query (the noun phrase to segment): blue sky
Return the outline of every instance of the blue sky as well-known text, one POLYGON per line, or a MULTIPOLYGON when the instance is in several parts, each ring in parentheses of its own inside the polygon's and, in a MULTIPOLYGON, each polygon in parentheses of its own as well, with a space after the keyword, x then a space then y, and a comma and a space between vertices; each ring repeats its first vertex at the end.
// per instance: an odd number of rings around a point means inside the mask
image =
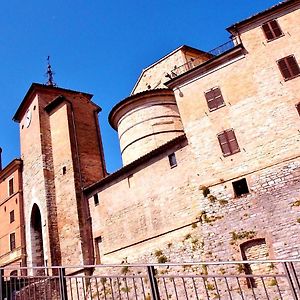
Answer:
POLYGON ((1 94, 0 145, 3 149, 3 164, 7 164, 14 158, 20 156, 19 143, 19 124, 12 122, 12 117, 32 82, 45 83, 46 59, 50 54, 56 82, 60 87, 91 93, 95 96, 92 100, 104 109, 100 114, 100 124, 108 172, 112 172, 122 166, 117 134, 108 124, 107 117, 110 110, 118 102, 128 96, 142 69, 176 48, 184 44, 203 50, 210 50, 228 41, 229 35, 225 28, 236 22, 278 3, 278 1, 244 0, 196 0, 154 0, 150 1, 134 0, 57 0, 47 1, 35 0, 23 1, 11 0, 1 2, 0 35, 0 90, 1 94))

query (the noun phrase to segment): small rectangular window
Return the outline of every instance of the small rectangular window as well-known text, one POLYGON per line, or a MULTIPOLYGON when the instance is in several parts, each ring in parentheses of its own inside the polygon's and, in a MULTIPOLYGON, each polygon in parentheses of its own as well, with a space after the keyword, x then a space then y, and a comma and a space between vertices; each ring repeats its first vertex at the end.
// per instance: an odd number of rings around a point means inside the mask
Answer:
POLYGON ((279 37, 283 35, 282 31, 277 21, 278 20, 272 20, 262 25, 262 28, 267 40, 269 41, 279 37))
POLYGON ((234 132, 233 129, 228 129, 218 134, 218 138, 220 146, 224 156, 227 156, 240 152, 239 146, 234 132))
POLYGON ((9 178, 9 188, 8 186, 9 190, 9 196, 11 196, 14 192, 14 181, 12 177, 10 180, 9 178))
POLYGON ((246 179, 244 178, 237 181, 233 182, 232 181, 233 188, 235 195, 235 197, 239 197, 241 196, 249 193, 249 191, 246 179))
POLYGON ((10 213, 10 223, 13 223, 15 220, 14 210, 13 209, 10 213))
POLYGON ((171 153, 173 154, 168 155, 169 163, 171 168, 176 167, 177 165, 177 163, 175 153, 171 153))
POLYGON ((209 90, 210 91, 205 92, 205 96, 209 110, 212 111, 217 109, 225 105, 223 97, 221 91, 219 87, 215 87, 209 90))
POLYGON ((94 200, 94 205, 97 206, 99 205, 99 199, 98 194, 96 194, 93 196, 94 200))
POLYGON ((12 251, 16 248, 15 237, 15 233, 11 233, 10 236, 10 251, 12 251))
POLYGON ((101 253, 100 248, 101 248, 102 238, 100 235, 99 237, 95 238, 95 243, 96 264, 100 264, 101 262, 101 255, 100 257, 101 253))
POLYGON ((289 56, 285 57, 277 61, 277 63, 281 73, 285 80, 288 80, 293 78, 299 75, 300 73, 300 69, 298 64, 293 54, 289 56))
POLYGON ((296 108, 299 115, 300 117, 300 101, 297 105, 296 103, 296 108))

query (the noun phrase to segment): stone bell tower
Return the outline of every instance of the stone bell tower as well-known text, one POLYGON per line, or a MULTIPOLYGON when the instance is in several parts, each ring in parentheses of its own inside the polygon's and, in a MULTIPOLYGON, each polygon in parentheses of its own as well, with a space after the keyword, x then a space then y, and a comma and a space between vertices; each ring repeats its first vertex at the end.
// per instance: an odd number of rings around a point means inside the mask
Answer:
POLYGON ((91 101, 92 95, 47 85, 33 83, 27 93, 13 119, 20 123, 21 157, 24 163, 23 174, 23 183, 25 226, 27 246, 27 262, 29 266, 86 264, 93 263, 92 236, 87 203, 83 199, 82 189, 104 177, 106 173, 101 139, 98 121, 99 107, 91 101))

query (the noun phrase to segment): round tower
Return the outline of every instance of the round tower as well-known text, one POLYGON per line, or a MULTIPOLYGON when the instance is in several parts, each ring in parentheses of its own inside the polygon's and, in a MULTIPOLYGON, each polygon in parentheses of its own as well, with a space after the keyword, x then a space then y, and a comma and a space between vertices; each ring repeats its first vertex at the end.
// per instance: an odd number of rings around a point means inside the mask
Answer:
POLYGON ((118 131, 122 157, 123 165, 126 165, 178 136, 183 134, 183 127, 173 91, 169 89, 157 89, 142 92, 131 96, 123 100, 114 107, 110 113, 109 117, 109 121, 112 127, 118 131))

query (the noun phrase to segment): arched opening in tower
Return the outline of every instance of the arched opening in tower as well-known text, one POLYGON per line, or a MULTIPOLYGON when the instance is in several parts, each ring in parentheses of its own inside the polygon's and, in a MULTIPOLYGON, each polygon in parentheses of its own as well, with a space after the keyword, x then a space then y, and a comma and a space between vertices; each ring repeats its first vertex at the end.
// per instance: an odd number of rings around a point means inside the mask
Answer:
MULTIPOLYGON (((35 204, 33 205, 31 216, 31 239, 32 261, 32 265, 33 267, 37 267, 44 266, 44 254, 43 241, 42 226, 41 215, 39 207, 35 204)), ((38 271, 36 272, 40 273, 44 271, 42 270, 38 271)))

